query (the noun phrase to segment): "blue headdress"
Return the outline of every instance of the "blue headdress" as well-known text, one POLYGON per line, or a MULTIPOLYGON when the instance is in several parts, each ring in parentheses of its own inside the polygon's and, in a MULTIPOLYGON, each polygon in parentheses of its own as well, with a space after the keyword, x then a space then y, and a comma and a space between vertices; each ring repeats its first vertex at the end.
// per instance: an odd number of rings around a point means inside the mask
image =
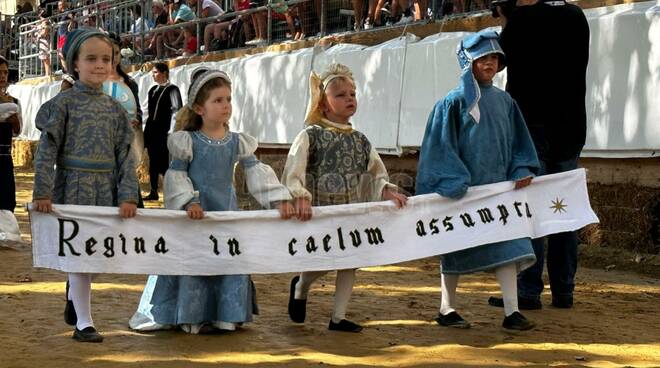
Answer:
POLYGON ((481 95, 478 83, 474 77, 472 70, 472 65, 475 60, 484 56, 495 53, 500 55, 500 60, 498 72, 504 68, 504 54, 498 42, 498 34, 493 31, 481 31, 465 38, 458 46, 456 51, 459 64, 462 70, 460 80, 468 107, 468 112, 477 123, 480 121, 480 114, 478 104, 481 95))

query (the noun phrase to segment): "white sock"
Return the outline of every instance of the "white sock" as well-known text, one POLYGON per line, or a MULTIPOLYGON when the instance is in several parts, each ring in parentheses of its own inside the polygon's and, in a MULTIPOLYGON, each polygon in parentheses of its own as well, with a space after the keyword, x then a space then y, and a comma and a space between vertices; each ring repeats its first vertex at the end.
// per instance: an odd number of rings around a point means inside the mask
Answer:
POLYGON ((496 268, 495 273, 501 289, 503 300, 505 316, 509 316, 515 312, 520 310, 518 308, 517 283, 517 269, 515 263, 512 263, 496 268))
POLYGON ((459 275, 455 274, 449 274, 441 273, 441 303, 440 312, 442 315, 446 315, 454 311, 455 311, 456 294, 456 290, 458 283, 459 275))
POLYGON ((346 269, 344 270, 338 270, 337 272, 335 288, 335 298, 332 319, 333 323, 338 323, 345 318, 347 307, 351 296, 355 278, 356 269, 346 269))
POLYGON ((325 274, 329 271, 311 271, 309 272, 303 272, 300 274, 300 278, 298 282, 295 287, 295 291, 294 296, 295 299, 306 299, 310 288, 313 282, 325 274))
POLYGON ((91 283, 92 275, 87 273, 69 273, 68 276, 70 287, 69 293, 75 309, 77 317, 77 322, 76 326, 78 330, 82 330, 87 327, 94 326, 91 314, 91 283))

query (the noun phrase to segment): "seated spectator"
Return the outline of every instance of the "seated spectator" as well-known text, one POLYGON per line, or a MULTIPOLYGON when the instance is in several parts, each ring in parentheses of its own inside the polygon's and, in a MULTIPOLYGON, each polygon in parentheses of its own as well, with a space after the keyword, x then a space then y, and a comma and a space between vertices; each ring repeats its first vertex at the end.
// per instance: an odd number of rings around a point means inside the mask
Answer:
MULTIPOLYGON (((143 50, 142 40, 143 32, 146 33, 153 28, 152 22, 148 19, 142 18, 142 8, 138 3, 135 7, 130 9, 130 15, 132 19, 135 19, 131 25, 129 31, 131 36, 134 40, 133 43, 134 47, 138 50, 143 50)), ((146 43, 146 36, 145 34, 145 45, 146 43)))
MULTIPOLYGON (((259 46, 263 45, 267 43, 267 18, 265 12, 260 11, 251 14, 250 16, 253 28, 255 33, 255 37, 251 40, 246 42, 245 45, 259 46)), ((264 5, 263 0, 253 0, 257 3, 253 6, 259 7, 264 5)), ((245 1, 242 2, 245 3, 245 1)), ((244 7, 244 5, 241 6, 244 7)))
POLYGON ((184 47, 176 53, 180 55, 186 57, 194 56, 197 51, 197 47, 196 28, 192 25, 188 25, 190 26, 183 27, 184 47))
POLYGON ((272 8, 271 15, 273 20, 285 20, 287 24, 290 36, 289 38, 294 38, 296 35, 296 31, 293 18, 291 14, 290 9, 286 2, 283 0, 272 0, 272 8))
MULTIPOLYGON (((183 40, 183 32, 176 30, 169 30, 164 33, 157 36, 156 47, 156 55, 158 59, 162 59, 166 56, 170 56, 178 49, 184 47, 183 40)), ((191 8, 181 2, 181 0, 172 0, 172 3, 168 4, 168 25, 187 22, 195 19, 195 16, 191 8)))
MULTIPOLYGON (((223 14, 226 12, 213 0, 189 0, 189 4, 201 18, 215 17, 223 14), (197 6, 201 3, 202 10, 197 13, 197 6)), ((204 49, 209 51, 211 37, 216 31, 216 26, 218 26, 217 30, 218 32, 223 28, 229 27, 227 23, 223 26, 218 25, 223 21, 217 20, 218 21, 201 23, 201 27, 203 28, 202 33, 204 37, 204 49)))

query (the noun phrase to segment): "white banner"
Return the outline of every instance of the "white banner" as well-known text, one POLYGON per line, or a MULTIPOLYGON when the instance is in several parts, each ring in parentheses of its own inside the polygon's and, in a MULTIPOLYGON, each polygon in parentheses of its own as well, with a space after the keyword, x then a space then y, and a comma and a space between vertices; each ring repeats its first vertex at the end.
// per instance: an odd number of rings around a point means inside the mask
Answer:
POLYGON ((184 211, 152 209, 141 210, 134 219, 120 219, 117 208, 68 205, 56 205, 52 214, 30 211, 33 244, 33 265, 69 272, 192 275, 278 273, 317 270, 347 269, 396 263, 443 254, 484 244, 523 237, 539 237, 553 233, 575 230, 598 220, 589 203, 584 169, 569 172, 539 177, 527 188, 513 191, 513 182, 504 182, 471 188, 463 199, 457 201, 430 194, 411 197, 404 209, 396 209, 392 203, 384 202, 315 207, 311 221, 281 220, 276 210, 263 211, 207 212, 203 220, 190 220, 184 211))

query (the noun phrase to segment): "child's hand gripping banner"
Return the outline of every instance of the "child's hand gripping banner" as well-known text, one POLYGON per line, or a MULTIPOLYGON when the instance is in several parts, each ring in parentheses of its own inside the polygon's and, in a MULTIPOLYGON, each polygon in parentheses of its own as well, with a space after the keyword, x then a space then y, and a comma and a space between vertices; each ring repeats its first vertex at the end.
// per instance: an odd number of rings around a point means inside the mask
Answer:
POLYGON ((396 209, 391 202, 366 203, 321 207, 314 207, 311 221, 281 220, 276 210, 207 212, 203 220, 190 220, 184 211, 150 209, 140 210, 134 219, 120 219, 117 208, 68 205, 55 205, 53 213, 45 214, 30 210, 34 266, 50 268, 68 272, 179 275, 201 275, 279 273, 318 270, 348 269, 397 263, 448 253, 489 243, 525 237, 537 238, 554 233, 576 230, 599 221, 590 206, 584 169, 535 178, 531 185, 521 190, 514 190, 512 181, 474 187, 460 200, 452 200, 433 194, 411 197, 406 208, 396 209))

